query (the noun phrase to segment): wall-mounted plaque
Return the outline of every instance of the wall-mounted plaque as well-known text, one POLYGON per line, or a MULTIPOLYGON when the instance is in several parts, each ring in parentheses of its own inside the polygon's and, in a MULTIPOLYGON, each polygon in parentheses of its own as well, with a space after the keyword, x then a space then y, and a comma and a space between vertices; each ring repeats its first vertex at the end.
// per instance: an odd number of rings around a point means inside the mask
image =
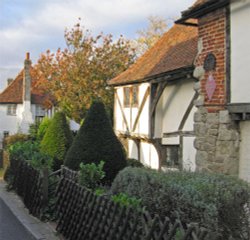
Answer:
POLYGON ((209 53, 206 57, 204 61, 204 68, 206 71, 210 71, 215 70, 216 66, 216 58, 214 54, 213 53, 209 53))
POLYGON ((212 74, 209 74, 208 79, 207 79, 205 87, 209 102, 210 101, 211 101, 216 88, 216 82, 212 74))

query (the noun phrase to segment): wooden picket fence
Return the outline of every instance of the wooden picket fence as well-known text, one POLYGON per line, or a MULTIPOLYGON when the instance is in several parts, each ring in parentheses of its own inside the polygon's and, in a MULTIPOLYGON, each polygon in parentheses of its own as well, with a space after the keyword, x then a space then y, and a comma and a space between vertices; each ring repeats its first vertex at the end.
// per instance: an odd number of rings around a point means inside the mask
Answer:
POLYGON ((57 198, 56 209, 58 220, 57 230, 68 239, 73 240, 90 240, 94 239, 103 240, 181 240, 209 240, 213 239, 209 232, 202 228, 199 228, 195 223, 185 227, 180 221, 171 222, 169 218, 166 217, 163 221, 157 216, 152 217, 147 211, 137 211, 129 207, 127 208, 118 204, 107 198, 102 196, 97 196, 82 186, 77 183, 76 178, 77 173, 63 168, 60 182, 57 189, 57 198))
POLYGON ((42 173, 32 167, 25 161, 11 160, 10 165, 10 171, 12 172, 13 178, 11 181, 12 188, 16 191, 18 195, 22 197, 25 205, 29 211, 32 215, 40 217, 42 215, 43 211, 47 204, 48 199, 47 194, 48 184, 47 186, 48 178, 48 170, 45 169, 42 173))

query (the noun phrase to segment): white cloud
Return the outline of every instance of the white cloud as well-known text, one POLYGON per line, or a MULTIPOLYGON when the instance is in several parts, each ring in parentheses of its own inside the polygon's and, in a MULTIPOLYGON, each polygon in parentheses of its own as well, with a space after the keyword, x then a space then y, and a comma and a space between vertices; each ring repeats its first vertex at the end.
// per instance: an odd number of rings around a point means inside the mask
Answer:
POLYGON ((0 48, 0 67, 7 67, 11 65, 21 67, 25 53, 30 50, 33 61, 36 61, 40 53, 48 49, 55 49, 58 47, 63 47, 63 36, 65 27, 71 28, 80 16, 84 25, 95 33, 102 31, 115 35, 135 32, 143 21, 146 23, 146 18, 150 15, 159 15, 166 18, 172 18, 180 15, 180 11, 184 10, 191 5, 194 0, 100 0, 46 0, 38 1, 24 0, 20 1, 16 0, 10 1, 1 0, 1 4, 7 9, 13 10, 5 13, 5 19, 4 24, 0 24, 0 37, 1 41, 0 48), (11 23, 5 20, 11 18, 11 23), (114 33, 108 31, 116 29, 114 33))

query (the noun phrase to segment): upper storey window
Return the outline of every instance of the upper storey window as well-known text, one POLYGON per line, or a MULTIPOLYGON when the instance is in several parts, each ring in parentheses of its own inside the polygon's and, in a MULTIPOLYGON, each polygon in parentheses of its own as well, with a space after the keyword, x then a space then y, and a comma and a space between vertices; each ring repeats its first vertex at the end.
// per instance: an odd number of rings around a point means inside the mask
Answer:
POLYGON ((138 105, 138 86, 134 86, 130 87, 124 87, 124 107, 137 107, 138 105))
POLYGON ((15 116, 16 115, 17 105, 18 104, 8 104, 7 107, 7 115, 10 115, 15 116))

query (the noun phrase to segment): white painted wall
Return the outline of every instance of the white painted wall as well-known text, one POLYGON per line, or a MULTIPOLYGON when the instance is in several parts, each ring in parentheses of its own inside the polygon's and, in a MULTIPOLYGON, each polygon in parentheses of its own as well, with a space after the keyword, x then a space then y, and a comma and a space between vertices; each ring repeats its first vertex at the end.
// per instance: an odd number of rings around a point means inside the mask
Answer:
POLYGON ((240 158, 239 173, 239 177, 249 182, 250 182, 250 121, 243 121, 245 122, 240 122, 241 141, 240 148, 240 158))
POLYGON ((21 120, 22 114, 23 109, 22 104, 18 104, 17 107, 17 113, 15 116, 9 115, 7 115, 7 104, 0 104, 0 148, 2 148, 2 144, 3 136, 4 131, 8 131, 10 135, 13 134, 17 133, 20 129, 21 120))
POLYGON ((250 0, 240 0, 231 4, 231 103, 250 103, 250 77, 249 73, 250 59, 250 49, 249 45, 250 41, 250 0))
MULTIPOLYGON (((164 91, 157 105, 156 112, 156 120, 155 138, 161 138, 163 133, 169 133, 173 132, 178 131, 179 126, 184 115, 194 95, 193 85, 193 81, 187 81, 178 84, 167 86, 164 91)), ((188 131, 193 131, 193 115, 195 111, 193 107, 192 113, 189 117, 185 125, 183 130, 188 131)))
POLYGON ((158 169, 159 167, 159 159, 158 154, 154 146, 153 145, 146 142, 141 142, 140 153, 141 158, 141 162, 146 166, 148 166, 154 169, 158 169))
MULTIPOLYGON (((189 81, 183 81, 177 84, 168 86, 165 89, 157 105, 156 111, 155 126, 155 131, 154 136, 157 138, 162 138, 162 144, 165 145, 181 145, 179 134, 171 137, 163 137, 163 133, 170 133, 177 132, 184 115, 195 93, 194 94, 193 86, 194 82, 191 80, 189 81)), ((196 151, 193 145, 194 137, 183 137, 182 156, 183 168, 186 170, 195 171, 195 155, 196 151)), ((193 107, 181 131, 193 131, 193 119, 196 109, 193 107)))
MULTIPOLYGON (((139 85, 139 103, 138 107, 128 108, 124 108, 123 104, 124 100, 123 95, 123 88, 125 87, 129 87, 132 85, 128 85, 120 87, 116 87, 117 95, 119 98, 126 118, 127 124, 128 122, 129 131, 131 134, 144 135, 148 135, 149 133, 149 96, 146 101, 143 109, 140 116, 137 126, 134 131, 132 131, 140 106, 142 103, 145 94, 149 86, 149 83, 143 83, 139 85)), ((120 107, 118 103, 118 99, 115 99, 114 118, 115 119, 114 123, 114 127, 115 131, 126 132, 126 127, 125 122, 122 116, 122 112, 120 107)))
POLYGON ((133 140, 128 140, 128 158, 129 158, 137 159, 138 161, 138 150, 137 146, 133 140))

